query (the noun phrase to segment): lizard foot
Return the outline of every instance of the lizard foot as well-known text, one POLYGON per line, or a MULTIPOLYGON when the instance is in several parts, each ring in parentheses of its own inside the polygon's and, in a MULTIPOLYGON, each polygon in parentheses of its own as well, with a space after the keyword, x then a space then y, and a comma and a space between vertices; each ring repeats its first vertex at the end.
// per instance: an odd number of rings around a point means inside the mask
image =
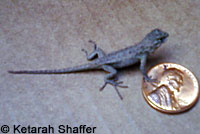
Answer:
POLYGON ((125 88, 129 88, 127 87, 129 86, 121 85, 123 82, 122 81, 116 82, 116 80, 106 80, 104 84, 100 89, 101 92, 104 88, 105 88, 107 84, 112 84, 110 85, 114 86, 115 89, 117 93, 121 100, 123 99, 123 98, 119 91, 117 87, 125 88))
POLYGON ((144 77, 144 80, 150 83, 152 83, 159 84, 157 83, 161 82, 156 79, 152 79, 151 75, 150 77, 144 77))
MULTIPOLYGON (((94 46, 94 51, 97 50, 97 46, 95 42, 91 40, 88 41, 88 42, 93 44, 94 46)), ((88 56, 88 51, 84 49, 82 49, 80 50, 86 54, 86 56, 88 56)))

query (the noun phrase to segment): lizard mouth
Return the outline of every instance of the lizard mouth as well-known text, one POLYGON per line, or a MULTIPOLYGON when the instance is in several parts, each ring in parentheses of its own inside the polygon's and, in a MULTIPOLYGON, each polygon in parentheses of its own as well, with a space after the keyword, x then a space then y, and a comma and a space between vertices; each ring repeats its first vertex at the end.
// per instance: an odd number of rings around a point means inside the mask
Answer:
POLYGON ((165 34, 161 37, 160 38, 159 40, 163 43, 164 42, 168 39, 166 38, 170 35, 167 33, 163 33, 165 34))
POLYGON ((161 43, 162 43, 166 42, 168 35, 166 36, 164 36, 158 39, 160 42, 161 43))
POLYGON ((157 48, 161 46, 162 43, 166 42, 168 35, 161 37, 157 39, 156 48, 157 46, 157 48))

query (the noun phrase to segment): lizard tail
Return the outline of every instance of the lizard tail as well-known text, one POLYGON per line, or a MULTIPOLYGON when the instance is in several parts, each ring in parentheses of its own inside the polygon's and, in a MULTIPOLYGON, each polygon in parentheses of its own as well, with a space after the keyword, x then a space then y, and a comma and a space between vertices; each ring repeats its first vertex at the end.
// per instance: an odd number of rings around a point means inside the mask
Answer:
POLYGON ((98 69, 98 66, 90 63, 88 64, 83 65, 72 67, 60 69, 48 70, 26 70, 12 71, 8 71, 9 73, 16 74, 58 74, 71 73, 85 71, 94 69, 98 69))

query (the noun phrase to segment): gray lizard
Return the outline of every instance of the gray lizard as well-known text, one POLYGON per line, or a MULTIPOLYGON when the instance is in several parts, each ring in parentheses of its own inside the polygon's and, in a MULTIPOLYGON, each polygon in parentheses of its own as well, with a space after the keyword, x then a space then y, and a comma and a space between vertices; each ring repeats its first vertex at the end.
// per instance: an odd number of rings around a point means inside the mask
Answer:
POLYGON ((83 53, 84 51, 87 57, 87 60, 93 60, 93 61, 87 64, 78 66, 61 69, 49 70, 28 70, 12 71, 8 71, 9 73, 18 74, 55 74, 70 73, 84 71, 97 69, 101 69, 109 73, 105 76, 104 80, 104 84, 100 89, 101 92, 104 89, 107 84, 110 84, 114 86, 120 98, 123 99, 119 92, 117 87, 127 88, 127 86, 120 85, 124 82, 120 81, 121 82, 117 81, 116 77, 117 71, 116 69, 121 68, 123 68, 134 64, 140 61, 140 70, 143 75, 145 80, 149 82, 154 82, 154 80, 149 77, 146 72, 145 65, 146 65, 147 57, 151 54, 164 43, 169 35, 168 33, 163 31, 159 29, 155 29, 151 31, 151 32, 147 34, 143 40, 135 45, 122 49, 118 51, 107 54, 100 48, 97 47, 96 43, 90 40, 89 42, 93 44, 94 46, 94 51, 90 54, 84 49, 82 49, 83 53))

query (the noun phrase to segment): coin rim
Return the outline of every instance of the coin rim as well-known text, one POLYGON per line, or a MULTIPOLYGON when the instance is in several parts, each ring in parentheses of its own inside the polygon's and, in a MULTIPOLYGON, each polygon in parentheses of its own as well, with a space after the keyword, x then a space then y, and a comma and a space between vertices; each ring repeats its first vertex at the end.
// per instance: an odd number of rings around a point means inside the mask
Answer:
POLYGON ((142 80, 142 91, 143 97, 144 97, 146 102, 153 108, 158 111, 163 113, 172 114, 181 113, 190 109, 196 104, 199 98, 199 92, 200 94, 199 88, 199 84, 197 79, 193 72, 188 69, 185 67, 179 64, 166 62, 167 63, 162 63, 155 65, 147 71, 147 74, 154 68, 157 66, 159 66, 165 64, 173 64, 179 66, 180 66, 191 73, 193 75, 194 79, 192 81, 196 80, 195 81, 194 83, 197 83, 197 85, 193 86, 197 88, 197 93, 196 97, 192 102, 191 104, 190 104, 186 107, 179 110, 169 110, 163 109, 159 107, 149 100, 144 91, 144 77, 142 80))

